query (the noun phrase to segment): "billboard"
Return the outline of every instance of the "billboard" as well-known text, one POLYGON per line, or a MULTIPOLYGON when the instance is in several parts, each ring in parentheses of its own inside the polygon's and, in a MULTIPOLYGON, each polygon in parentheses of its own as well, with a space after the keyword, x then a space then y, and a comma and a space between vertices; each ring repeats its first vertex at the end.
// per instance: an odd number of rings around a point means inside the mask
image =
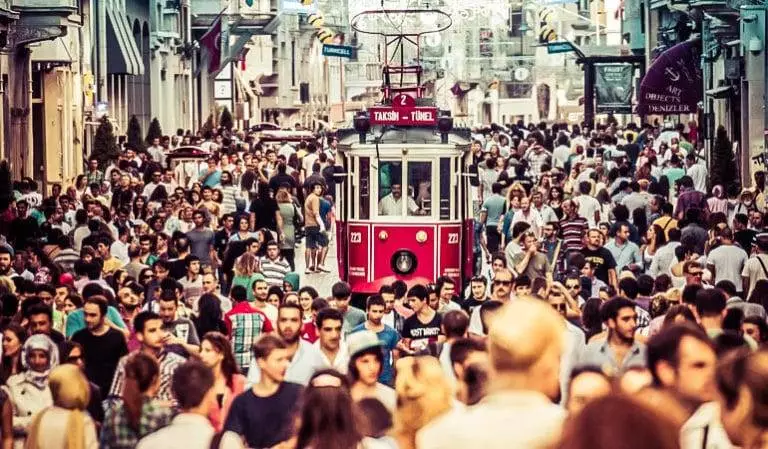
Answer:
POLYGON ((627 114, 632 112, 632 101, 634 78, 634 68, 632 64, 595 64, 596 80, 595 84, 596 110, 597 113, 612 113, 627 114))

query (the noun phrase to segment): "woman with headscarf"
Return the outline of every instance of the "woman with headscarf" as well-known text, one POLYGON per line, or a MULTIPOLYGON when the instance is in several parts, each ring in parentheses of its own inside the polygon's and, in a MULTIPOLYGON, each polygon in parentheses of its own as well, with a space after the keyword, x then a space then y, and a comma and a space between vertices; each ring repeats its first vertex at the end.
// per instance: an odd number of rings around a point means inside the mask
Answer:
POLYGON ((712 188, 712 192, 713 196, 707 200, 707 203, 710 213, 716 213, 720 212, 728 216, 728 209, 729 203, 725 195, 725 191, 722 185, 717 185, 712 188))
POLYGON ((46 408, 53 405, 53 399, 48 384, 48 378, 51 370, 59 364, 59 352, 55 343, 48 336, 39 334, 28 337, 22 348, 22 365, 25 371, 10 377, 4 387, 13 405, 13 418, 14 448, 23 448, 29 428, 35 414, 46 408))

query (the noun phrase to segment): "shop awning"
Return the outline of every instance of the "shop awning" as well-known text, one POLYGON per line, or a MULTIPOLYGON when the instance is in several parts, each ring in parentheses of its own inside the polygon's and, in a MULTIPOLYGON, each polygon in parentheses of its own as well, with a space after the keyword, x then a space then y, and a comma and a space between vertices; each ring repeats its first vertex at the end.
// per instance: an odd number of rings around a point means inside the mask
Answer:
POLYGON ((678 44, 663 52, 650 66, 640 85, 640 90, 638 112, 642 114, 659 114, 663 115, 696 113, 698 104, 703 98, 702 74, 700 66, 701 45, 700 40, 693 40, 678 44))
POLYGON ((130 26, 124 14, 116 10, 112 6, 107 6, 107 38, 108 60, 107 65, 108 73, 113 74, 143 75, 145 70, 142 58, 131 31, 130 26))

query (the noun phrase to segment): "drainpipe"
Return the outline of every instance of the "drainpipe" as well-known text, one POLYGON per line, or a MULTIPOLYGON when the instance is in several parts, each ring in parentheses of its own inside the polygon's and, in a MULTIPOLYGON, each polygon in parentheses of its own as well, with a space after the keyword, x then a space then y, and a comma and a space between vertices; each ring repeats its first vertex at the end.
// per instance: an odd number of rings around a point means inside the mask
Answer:
POLYGON ((106 85, 107 71, 107 48, 106 44, 107 34, 107 26, 106 22, 107 18, 106 6, 106 2, 102 1, 96 1, 96 4, 98 16, 98 60, 99 64, 98 71, 98 97, 99 101, 106 101, 107 95, 106 85))
MULTIPOLYGON (((191 130, 196 130, 199 126, 196 125, 197 121, 196 113, 197 109, 194 102, 195 97, 194 92, 195 61, 197 52, 193 50, 189 63, 187 79, 188 113, 188 120, 185 128, 191 130)), ((184 9, 185 20, 186 26, 184 31, 186 35, 186 43, 192 43, 191 12, 191 5, 187 5, 184 9)))

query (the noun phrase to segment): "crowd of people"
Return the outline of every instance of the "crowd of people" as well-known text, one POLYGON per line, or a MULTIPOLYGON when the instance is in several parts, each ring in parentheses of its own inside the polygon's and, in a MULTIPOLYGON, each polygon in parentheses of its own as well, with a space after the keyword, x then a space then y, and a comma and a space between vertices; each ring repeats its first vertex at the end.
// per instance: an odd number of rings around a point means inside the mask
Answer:
MULTIPOLYGON (((116 160, 93 159, 72 185, 41 192, 31 178, 14 182, 11 205, 0 214, 0 325, 3 335, 0 371, 0 449, 181 448, 323 449, 554 448, 574 449, 767 447, 768 371, 766 308, 768 297, 768 233, 764 233, 764 173, 756 173, 753 188, 737 190, 736 183, 711 185, 694 123, 676 126, 620 126, 512 125, 474 130, 468 173, 475 179, 475 275, 464 282, 443 275, 427 286, 397 281, 364 298, 364 308, 354 307, 350 285, 335 281, 328 296, 319 294, 316 274, 333 271, 325 261, 333 241, 336 188, 343 168, 335 164, 338 142, 330 133, 302 143, 260 141, 258 133, 226 130, 156 139, 145 148, 124 147, 116 160), (197 145, 209 154, 202 162, 168 163, 169 152, 179 145, 197 145), (304 256, 304 273, 297 272, 297 257, 304 256)), ((383 207, 402 198, 393 188, 383 207)))

